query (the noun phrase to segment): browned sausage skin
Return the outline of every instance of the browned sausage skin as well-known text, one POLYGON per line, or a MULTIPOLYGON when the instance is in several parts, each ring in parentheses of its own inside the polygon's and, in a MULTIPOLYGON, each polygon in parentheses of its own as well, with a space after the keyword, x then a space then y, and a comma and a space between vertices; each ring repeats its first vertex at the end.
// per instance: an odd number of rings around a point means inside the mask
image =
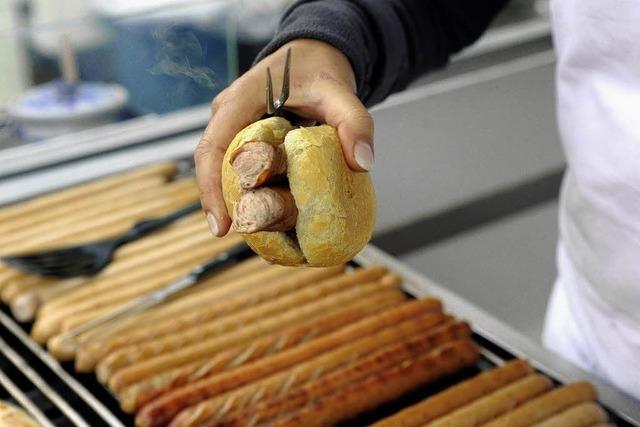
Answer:
POLYGON ((238 176, 241 189, 253 189, 263 184, 272 178, 285 174, 287 166, 286 161, 286 155, 282 149, 266 142, 257 141, 246 143, 238 150, 233 155, 231 161, 232 167, 238 176))
POLYGON ((249 191, 243 195, 234 207, 233 224, 235 230, 240 233, 254 233, 260 231, 288 231, 294 229, 296 223, 298 212, 294 199, 291 193, 288 189, 277 187, 264 187, 259 189, 249 191))

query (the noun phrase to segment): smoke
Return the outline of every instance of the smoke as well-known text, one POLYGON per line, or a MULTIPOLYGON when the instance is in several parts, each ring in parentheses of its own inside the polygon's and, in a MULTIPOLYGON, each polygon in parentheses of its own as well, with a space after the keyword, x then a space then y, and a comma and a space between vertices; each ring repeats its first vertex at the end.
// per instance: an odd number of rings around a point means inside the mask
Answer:
POLYGON ((154 75, 166 75, 176 77, 185 77, 194 81, 199 85, 211 89, 215 89, 221 86, 217 81, 215 73, 205 64, 206 56, 206 44, 204 48, 193 32, 187 29, 181 29, 169 27, 154 31, 153 35, 155 39, 159 40, 160 46, 157 56, 157 63, 149 69, 150 73, 154 75))

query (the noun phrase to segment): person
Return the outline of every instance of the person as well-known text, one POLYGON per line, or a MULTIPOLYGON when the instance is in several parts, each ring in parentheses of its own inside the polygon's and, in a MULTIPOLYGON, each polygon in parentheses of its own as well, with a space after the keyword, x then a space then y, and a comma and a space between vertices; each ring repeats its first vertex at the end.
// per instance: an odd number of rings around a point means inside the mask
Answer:
MULTIPOLYGON (((543 338, 544 345, 640 399, 640 206, 640 16, 639 0, 604 2, 597 0, 551 0, 552 25, 557 58, 556 80, 559 127, 568 165, 560 196, 557 260, 558 275, 547 308, 543 338)), ((212 104, 212 118, 194 154, 203 207, 215 236, 223 236, 231 225, 222 200, 220 178, 221 161, 226 147, 238 131, 264 115, 265 68, 282 69, 286 49, 292 47, 295 53, 291 76, 292 88, 287 108, 300 116, 337 127, 347 164, 355 171, 370 171, 374 164, 374 123, 365 106, 373 105, 426 72, 445 65, 451 55, 477 40, 508 0, 302 0, 289 7, 276 35, 256 60, 256 65, 215 98, 212 104)))

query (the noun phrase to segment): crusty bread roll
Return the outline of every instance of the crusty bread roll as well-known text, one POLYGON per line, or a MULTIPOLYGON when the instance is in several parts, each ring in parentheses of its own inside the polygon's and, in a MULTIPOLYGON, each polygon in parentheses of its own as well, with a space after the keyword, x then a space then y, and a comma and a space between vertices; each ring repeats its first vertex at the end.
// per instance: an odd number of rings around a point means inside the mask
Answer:
POLYGON ((21 409, 4 401, 0 401, 0 427, 38 427, 41 425, 33 419, 21 409))
POLYGON ((239 178, 232 166, 233 157, 245 143, 259 141, 283 148, 286 156, 288 184, 294 199, 298 212, 295 229, 287 232, 277 231, 263 231, 242 234, 251 248, 268 261, 284 265, 330 266, 346 262, 359 252, 370 239, 375 223, 375 195, 369 174, 352 172, 345 162, 336 130, 327 125, 295 129, 285 118, 273 117, 249 125, 234 138, 226 152, 222 170, 222 190, 229 214, 233 217, 234 207, 243 194, 239 182, 239 178))

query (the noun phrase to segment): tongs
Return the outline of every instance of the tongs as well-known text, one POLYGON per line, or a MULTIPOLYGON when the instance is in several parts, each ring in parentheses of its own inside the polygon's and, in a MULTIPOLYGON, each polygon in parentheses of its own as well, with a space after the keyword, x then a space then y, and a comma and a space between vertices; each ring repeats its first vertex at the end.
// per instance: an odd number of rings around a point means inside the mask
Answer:
POLYGON ((197 211, 201 208, 200 202, 196 202, 165 216, 141 221, 137 223, 129 230, 123 234, 114 238, 55 249, 49 251, 2 257, 1 261, 28 273, 54 277, 67 278, 82 276, 92 276, 98 273, 110 263, 113 258, 114 253, 120 246, 138 239, 169 225, 178 219, 197 211))
POLYGON ((60 335, 59 339, 63 342, 71 340, 91 330, 98 332, 104 330, 101 328, 107 328, 158 305, 174 295, 198 283, 202 280, 223 268, 242 261, 255 254, 246 243, 242 242, 231 249, 218 255, 208 262, 198 266, 186 275, 162 288, 148 293, 134 299, 104 314, 86 322, 60 335))

